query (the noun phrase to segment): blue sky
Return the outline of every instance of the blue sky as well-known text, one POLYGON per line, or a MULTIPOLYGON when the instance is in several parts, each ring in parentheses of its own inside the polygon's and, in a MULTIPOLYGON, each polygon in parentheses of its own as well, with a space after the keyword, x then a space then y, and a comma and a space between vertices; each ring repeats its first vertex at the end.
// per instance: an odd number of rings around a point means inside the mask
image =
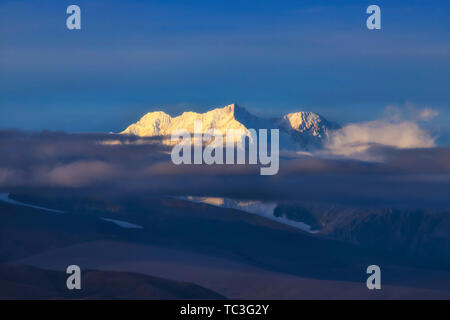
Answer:
POLYGON ((411 1, 183 1, 81 1, 10 1, 0 0, 0 129, 15 128, 30 130, 63 130, 71 132, 105 132, 121 130, 146 112, 163 108, 174 116, 186 109, 201 111, 235 102, 258 114, 272 116, 300 110, 316 111, 328 118, 342 123, 380 118, 387 105, 403 106, 409 104, 436 109, 441 113, 436 123, 444 135, 450 133, 450 19, 450 2, 445 0, 411 1), (370 3, 380 5, 382 13, 382 31, 369 31, 365 26, 365 10, 370 3), (66 7, 71 4, 80 5, 82 12, 82 31, 66 30, 66 7))

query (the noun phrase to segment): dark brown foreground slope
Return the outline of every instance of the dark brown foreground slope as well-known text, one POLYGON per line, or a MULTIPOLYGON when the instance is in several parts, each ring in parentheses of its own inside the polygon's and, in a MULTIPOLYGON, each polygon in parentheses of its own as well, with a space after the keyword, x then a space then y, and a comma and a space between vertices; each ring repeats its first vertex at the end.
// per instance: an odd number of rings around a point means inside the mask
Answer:
POLYGON ((214 292, 193 284, 168 280, 135 273, 87 270, 82 273, 82 289, 70 291, 66 287, 66 280, 68 276, 63 272, 46 270, 29 266, 17 265, 0 265, 0 299, 221 299, 225 298, 214 292))

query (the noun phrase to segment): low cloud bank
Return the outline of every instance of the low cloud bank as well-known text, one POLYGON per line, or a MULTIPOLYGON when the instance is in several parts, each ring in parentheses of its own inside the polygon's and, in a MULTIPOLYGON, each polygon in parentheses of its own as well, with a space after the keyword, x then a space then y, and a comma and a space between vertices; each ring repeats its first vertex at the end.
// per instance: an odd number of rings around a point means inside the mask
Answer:
MULTIPOLYGON (((413 126, 406 125, 410 134, 395 144, 380 145, 389 142, 390 136, 387 132, 376 140, 380 143, 372 143, 372 139, 362 139, 367 142, 363 153, 373 158, 380 157, 383 162, 367 162, 356 158, 338 157, 325 157, 321 155, 304 153, 281 158, 279 175, 271 176, 259 176, 259 165, 173 165, 170 159, 170 149, 149 138, 145 144, 129 143, 133 138, 114 135, 81 135, 58 133, 48 133, 0 132, 0 189, 6 192, 14 188, 71 188, 88 192, 113 192, 120 195, 131 194, 141 194, 147 196, 180 196, 189 195, 247 199, 267 201, 300 200, 311 202, 325 202, 370 205, 396 204, 420 206, 441 206, 450 207, 450 148, 429 147, 433 143, 419 135, 411 140, 413 133, 421 133, 413 126), (402 149, 397 145, 408 146, 402 149)), ((386 131, 375 125, 360 125, 356 128, 343 130, 332 146, 341 146, 353 141, 360 130, 386 131)))

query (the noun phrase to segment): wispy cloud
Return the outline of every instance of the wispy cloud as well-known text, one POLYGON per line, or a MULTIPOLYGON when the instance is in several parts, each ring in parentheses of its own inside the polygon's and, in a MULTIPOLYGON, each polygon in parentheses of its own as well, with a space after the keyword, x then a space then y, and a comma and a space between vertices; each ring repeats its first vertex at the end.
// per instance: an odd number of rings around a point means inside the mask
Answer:
POLYGON ((337 131, 333 132, 326 144, 326 149, 333 154, 356 158, 363 160, 375 160, 372 155, 365 152, 372 146, 379 145, 400 148, 427 148, 435 146, 435 139, 426 131, 422 129, 414 122, 406 121, 398 123, 394 123, 382 120, 350 124, 337 131))
POLYGON ((420 120, 429 121, 430 121, 439 115, 439 112, 433 109, 429 108, 425 108, 421 110, 418 116, 420 120))
POLYGON ((432 135, 429 131, 420 126, 420 121, 430 121, 439 114, 437 111, 429 108, 418 109, 413 103, 406 103, 404 107, 390 106, 386 107, 384 114, 383 119, 365 122, 351 123, 338 130, 333 132, 325 144, 326 150, 320 153, 328 153, 362 160, 373 161, 383 161, 383 156, 368 152, 372 146, 384 146, 402 149, 421 148, 430 148, 435 146, 436 137, 432 135))

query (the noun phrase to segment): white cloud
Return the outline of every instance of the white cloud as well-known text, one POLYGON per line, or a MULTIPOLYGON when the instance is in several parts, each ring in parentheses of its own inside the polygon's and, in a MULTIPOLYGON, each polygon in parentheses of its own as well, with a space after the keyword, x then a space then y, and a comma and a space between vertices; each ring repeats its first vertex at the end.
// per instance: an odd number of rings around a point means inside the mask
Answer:
POLYGON ((429 121, 435 118, 439 113, 439 112, 433 109, 429 108, 425 108, 421 110, 418 116, 419 119, 425 121, 429 121))
POLYGON ((374 121, 350 124, 332 133, 327 141, 325 146, 328 153, 335 155, 345 156, 365 160, 380 160, 374 159, 374 155, 366 152, 371 146, 377 145, 381 145, 399 148, 425 148, 435 146, 435 139, 426 131, 420 128, 417 123, 410 121, 404 121, 396 123, 383 120, 376 120, 374 121))
POLYGON ((434 119, 440 112, 429 107, 420 108, 415 104, 407 100, 404 105, 400 106, 394 105, 388 105, 385 109, 383 118, 389 121, 394 121, 398 122, 407 120, 410 121, 430 121, 434 119))

